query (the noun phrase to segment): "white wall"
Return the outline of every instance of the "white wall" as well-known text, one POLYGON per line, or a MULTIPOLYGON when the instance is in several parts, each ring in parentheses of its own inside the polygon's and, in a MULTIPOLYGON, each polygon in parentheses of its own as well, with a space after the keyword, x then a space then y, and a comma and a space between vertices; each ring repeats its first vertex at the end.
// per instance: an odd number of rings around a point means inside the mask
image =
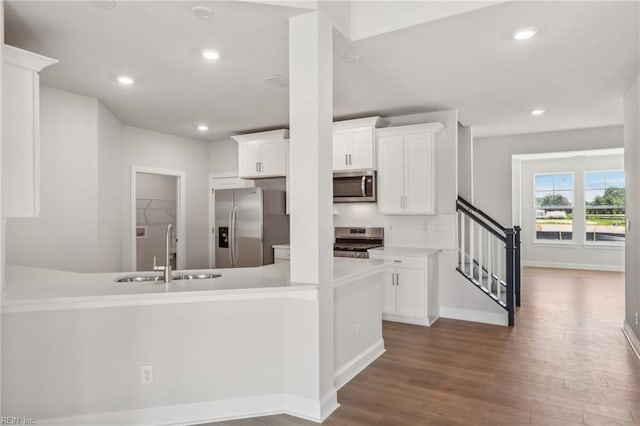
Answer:
POLYGON ((152 420, 139 413, 135 419, 97 423, 64 421, 58 424, 166 424, 205 423, 232 414, 259 415, 261 410, 282 412, 288 409, 303 416, 312 396, 314 371, 310 367, 318 353, 312 342, 318 331, 316 293, 314 289, 291 296, 271 294, 263 299, 229 298, 219 301, 128 307, 3 314, 5 347, 2 367, 4 383, 3 409, 11 415, 31 417, 38 419, 159 407, 168 407, 167 413, 179 415, 173 421, 167 416, 152 420), (140 381, 140 366, 153 365, 155 383, 143 385, 140 381), (208 402, 204 409, 190 406, 172 410, 170 405, 208 402), (284 383, 287 376, 295 378, 295 385, 284 383))
POLYGON ((220 176, 238 176, 238 143, 232 139, 226 139, 228 140, 214 141, 210 142, 209 147, 209 167, 210 173, 220 176))
POLYGON ((98 171, 98 137, 97 133, 98 103, 96 99, 42 86, 41 91, 41 212, 39 218, 7 219, 6 252, 8 263, 83 272, 95 271, 98 267, 98 171))
POLYGON ((136 166, 185 172, 185 200, 186 204, 185 223, 186 227, 185 244, 185 268, 190 269, 208 268, 208 201, 209 143, 205 142, 132 127, 124 125, 123 130, 124 159, 121 170, 124 184, 123 195, 123 220, 122 237, 125 247, 123 251, 123 265, 126 270, 131 270, 131 237, 130 233, 131 217, 131 199, 125 195, 131 192, 131 167, 136 166))
POLYGON ((640 338, 640 326, 636 321, 636 316, 640 311, 640 206, 640 74, 627 91, 624 98, 624 138, 625 160, 626 196, 627 203, 626 208, 626 215, 631 224, 627 232, 625 255, 626 259, 625 282, 625 319, 634 333, 636 337, 640 338))
POLYGON ((466 200, 473 203, 473 129, 470 127, 465 127, 459 124, 458 127, 458 194, 466 200))
POLYGON ((122 127, 120 123, 107 108, 98 101, 98 118, 97 122, 98 148, 98 233, 97 238, 98 246, 97 271, 122 271, 122 243, 119 230, 123 226, 121 213, 122 205, 122 177, 119 172, 123 158, 122 135, 122 127))
POLYGON ((585 172, 601 170, 622 170, 624 166, 624 157, 622 153, 615 155, 592 155, 553 159, 533 159, 521 161, 520 197, 521 201, 522 253, 522 266, 535 266, 624 271, 624 247, 584 244, 585 232, 584 220, 575 218, 584 218, 584 206, 583 177, 585 172), (574 207, 573 211, 574 221, 573 239, 572 243, 556 243, 544 241, 534 241, 535 235, 535 213, 533 188, 534 174, 541 173, 555 173, 558 172, 572 172, 574 176, 574 207))
POLYGON ((512 227, 512 155, 524 154, 575 151, 623 147, 623 128, 619 126, 609 127, 553 132, 474 139, 474 199, 475 205, 496 219, 504 226, 512 227))

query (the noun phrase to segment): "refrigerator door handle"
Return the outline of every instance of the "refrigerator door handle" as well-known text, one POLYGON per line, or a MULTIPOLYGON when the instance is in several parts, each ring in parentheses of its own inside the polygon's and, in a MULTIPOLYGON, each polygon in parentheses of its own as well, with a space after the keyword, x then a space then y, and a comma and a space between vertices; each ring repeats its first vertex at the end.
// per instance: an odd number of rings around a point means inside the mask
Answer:
POLYGON ((234 231, 234 208, 232 207, 229 211, 228 236, 229 258, 231 266, 232 268, 234 265, 233 251, 234 231))
POLYGON ((232 213, 232 220, 233 232, 231 237, 232 239, 232 245, 231 250, 233 258, 232 266, 236 268, 237 262, 237 257, 236 236, 236 216, 237 208, 233 206, 232 213))

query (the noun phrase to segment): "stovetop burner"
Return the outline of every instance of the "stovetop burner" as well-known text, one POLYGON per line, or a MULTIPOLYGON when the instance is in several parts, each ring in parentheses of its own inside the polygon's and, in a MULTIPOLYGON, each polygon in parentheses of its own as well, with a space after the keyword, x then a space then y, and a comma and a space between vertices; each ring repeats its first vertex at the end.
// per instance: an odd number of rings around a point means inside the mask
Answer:
POLYGON ((383 228, 377 227, 356 228, 342 227, 335 227, 334 257, 346 257, 369 258, 367 250, 383 246, 383 228))

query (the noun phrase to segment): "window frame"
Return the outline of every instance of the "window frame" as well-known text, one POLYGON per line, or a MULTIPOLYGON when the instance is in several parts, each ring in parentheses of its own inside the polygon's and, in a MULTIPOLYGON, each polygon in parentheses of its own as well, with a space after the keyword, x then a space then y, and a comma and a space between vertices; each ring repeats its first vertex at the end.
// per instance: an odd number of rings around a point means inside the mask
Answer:
POLYGON ((598 169, 594 170, 582 170, 582 201, 584 212, 582 220, 584 221, 584 231, 582 236, 583 242, 583 246, 588 247, 599 247, 603 248, 608 247, 625 247, 625 241, 616 242, 609 242, 587 241, 587 216, 586 193, 588 189, 586 186, 586 175, 590 173, 603 173, 614 172, 623 174, 625 184, 624 188, 625 192, 625 204, 624 209, 625 213, 625 239, 626 241, 626 174, 624 169, 598 169))
POLYGON ((556 171, 552 172, 548 172, 532 173, 532 210, 531 210, 533 226, 533 234, 532 245, 556 245, 573 246, 578 244, 575 237, 574 211, 576 206, 576 182, 575 175, 577 174, 573 171, 556 171), (560 240, 562 239, 555 240, 539 239, 537 236, 537 218, 535 212, 537 210, 536 193, 536 178, 539 176, 552 176, 555 175, 571 175, 572 181, 572 186, 571 190, 573 198, 572 205, 572 213, 571 228, 572 240, 560 240))

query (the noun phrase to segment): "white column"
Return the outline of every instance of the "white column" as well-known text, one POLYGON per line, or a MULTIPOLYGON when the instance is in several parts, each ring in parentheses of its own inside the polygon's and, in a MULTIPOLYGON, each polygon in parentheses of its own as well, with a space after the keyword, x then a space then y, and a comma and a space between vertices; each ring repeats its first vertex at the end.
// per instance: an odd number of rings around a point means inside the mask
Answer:
MULTIPOLYGON (((5 252, 6 230, 6 221, 2 214, 2 183, 0 180, 0 287, 2 291, 0 291, 0 306, 1 306, 5 288, 5 267, 6 261, 5 252)), ((3 65, 2 47, 4 44, 4 2, 0 2, 0 101, 2 98, 2 63, 3 65)), ((0 130, 2 127, 2 110, 1 106, 2 102, 0 102, 0 130)), ((1 332, 0 334, 0 362, 2 357, 1 332)), ((0 315, 0 331, 2 327, 1 319, 2 315, 0 315)), ((0 402, 2 394, 1 385, 0 386, 0 402)), ((0 148, 2 145, 1 134, 0 136, 0 148)), ((0 416, 2 413, 2 408, 0 403, 0 416)), ((0 384, 1 382, 1 375, 0 373, 0 384)))
POLYGON ((332 160, 332 105, 333 101, 332 26, 328 17, 322 12, 316 11, 290 19, 289 30, 290 172, 290 213, 291 281, 318 284, 318 375, 317 396, 321 404, 321 414, 323 418, 336 408, 336 396, 334 384, 334 348, 333 273, 332 160))

